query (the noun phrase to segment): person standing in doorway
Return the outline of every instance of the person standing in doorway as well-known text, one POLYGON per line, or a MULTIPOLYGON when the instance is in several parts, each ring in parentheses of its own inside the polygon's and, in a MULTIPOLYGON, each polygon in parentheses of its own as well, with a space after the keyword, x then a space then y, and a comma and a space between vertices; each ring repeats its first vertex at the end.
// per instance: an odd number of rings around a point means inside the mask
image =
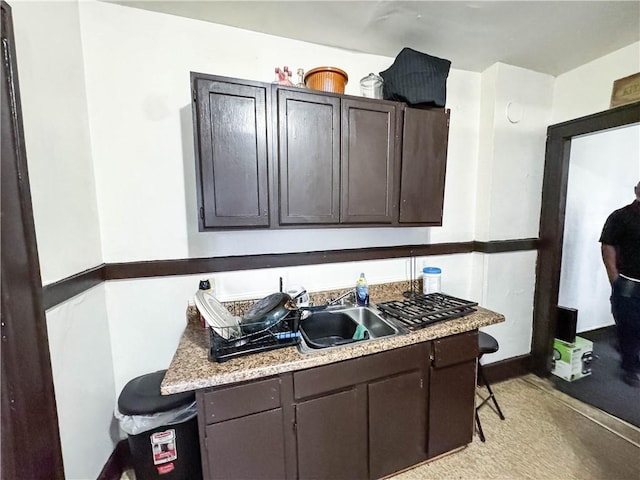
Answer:
POLYGON ((640 181, 634 188, 636 198, 632 203, 615 211, 607 218, 600 238, 602 257, 612 289, 611 298, 612 313, 616 323, 620 350, 622 359, 623 380, 632 387, 640 388, 640 181))

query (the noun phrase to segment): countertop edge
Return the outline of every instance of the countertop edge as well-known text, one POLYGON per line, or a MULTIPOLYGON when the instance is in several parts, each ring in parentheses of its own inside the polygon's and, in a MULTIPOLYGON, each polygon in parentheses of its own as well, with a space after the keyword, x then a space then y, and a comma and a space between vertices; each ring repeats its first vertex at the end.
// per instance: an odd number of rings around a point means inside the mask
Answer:
POLYGON ((213 362, 208 359, 208 333, 197 325, 187 324, 161 386, 161 395, 167 395, 246 381, 338 362, 361 356, 373 354, 469 331, 506 321, 503 315, 477 306, 477 311, 470 315, 449 320, 407 334, 344 347, 330 351, 308 354, 300 354, 296 347, 288 347, 238 358, 222 363, 213 362))

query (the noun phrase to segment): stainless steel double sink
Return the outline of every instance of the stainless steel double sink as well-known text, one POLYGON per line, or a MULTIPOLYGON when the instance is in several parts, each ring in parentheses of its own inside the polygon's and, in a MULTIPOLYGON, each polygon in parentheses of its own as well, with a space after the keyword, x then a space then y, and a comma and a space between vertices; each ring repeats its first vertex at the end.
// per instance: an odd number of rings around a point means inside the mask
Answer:
POLYGON ((360 307, 354 306, 332 306, 322 310, 309 312, 301 321, 299 328, 302 337, 298 348, 301 353, 310 353, 337 348, 383 338, 404 334, 408 332, 404 327, 397 326, 383 316, 381 312, 371 306, 360 307))

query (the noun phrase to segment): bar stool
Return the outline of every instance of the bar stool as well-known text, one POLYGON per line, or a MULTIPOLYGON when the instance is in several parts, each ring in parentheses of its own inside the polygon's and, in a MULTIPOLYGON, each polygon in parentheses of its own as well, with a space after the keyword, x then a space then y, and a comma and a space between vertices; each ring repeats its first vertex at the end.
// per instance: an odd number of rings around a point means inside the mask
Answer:
POLYGON ((492 400, 499 416, 501 420, 505 419, 495 396, 488 381, 485 376, 483 370, 480 360, 484 354, 489 354, 497 352, 499 348, 499 345, 496 339, 492 336, 481 331, 479 331, 479 336, 478 377, 484 384, 489 394, 485 399, 480 395, 479 395, 483 400, 475 407, 475 418, 479 436, 482 442, 486 441, 482 428, 478 412, 489 400, 492 400))

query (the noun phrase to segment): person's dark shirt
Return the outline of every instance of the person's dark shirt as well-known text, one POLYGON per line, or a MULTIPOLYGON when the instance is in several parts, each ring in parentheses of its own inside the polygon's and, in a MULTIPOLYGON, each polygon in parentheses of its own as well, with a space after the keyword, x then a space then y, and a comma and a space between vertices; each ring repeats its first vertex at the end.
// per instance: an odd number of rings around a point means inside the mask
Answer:
POLYGON ((617 267, 620 274, 636 279, 640 279, 640 201, 636 200, 632 203, 615 211, 607 218, 600 238, 600 242, 607 245, 614 246, 616 250, 617 267))

